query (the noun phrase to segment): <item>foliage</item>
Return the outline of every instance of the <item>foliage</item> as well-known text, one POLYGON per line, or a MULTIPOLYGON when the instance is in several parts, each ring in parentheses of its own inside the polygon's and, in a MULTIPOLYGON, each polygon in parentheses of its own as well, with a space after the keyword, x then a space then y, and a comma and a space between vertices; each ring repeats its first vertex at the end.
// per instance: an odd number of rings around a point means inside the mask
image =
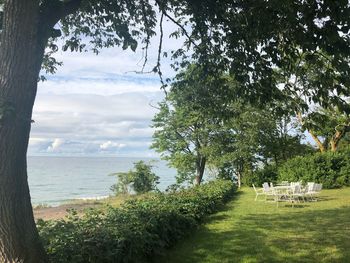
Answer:
POLYGON ((54 221, 38 221, 39 232, 51 262, 60 263, 82 263, 109 262, 113 263, 124 262, 146 262, 163 249, 172 246, 176 241, 189 234, 191 230, 201 222, 205 216, 218 210, 222 204, 230 199, 235 191, 233 184, 228 181, 219 180, 210 182, 201 186, 168 194, 153 194, 137 200, 129 200, 119 208, 109 208, 104 211, 92 210, 81 217, 74 213, 66 220, 54 221))
MULTIPOLYGON (((296 93, 301 97, 306 97, 309 103, 318 103, 323 107, 330 105, 336 106, 343 111, 349 112, 350 108, 342 98, 350 95, 348 74, 350 53, 348 48, 350 44, 348 21, 350 7, 347 1, 296 1, 282 0, 264 1, 222 0, 218 5, 216 1, 190 1, 189 6, 194 13, 195 23, 191 38, 201 40, 196 55, 214 65, 213 71, 218 68, 230 69, 230 72, 235 74, 236 80, 242 84, 241 94, 245 95, 251 100, 263 103, 269 101, 292 101, 296 93), (295 87, 275 76, 276 67, 292 74, 297 66, 301 71, 307 68, 320 69, 318 77, 302 87, 295 87), (301 57, 306 67, 298 66, 301 57), (283 84, 285 88, 283 90, 279 84, 283 84), (323 67, 325 60, 328 67, 323 67)), ((311 104, 303 104, 303 108, 307 109, 311 104)), ((290 80, 290 74, 286 79, 290 80)), ((302 73, 297 75, 302 77, 302 73)))
POLYGON ((346 95, 349 90, 350 83, 341 81, 343 77, 331 62, 331 57, 321 50, 314 52, 310 52, 298 49, 298 55, 294 60, 295 64, 287 67, 281 67, 275 70, 276 76, 283 87, 281 91, 295 90, 286 103, 291 114, 297 116, 300 125, 303 131, 307 130, 311 135, 321 152, 329 150, 336 151, 339 143, 350 129, 350 120, 349 113, 350 105, 346 95), (322 84, 327 86, 329 90, 320 91, 319 96, 322 96, 321 92, 333 98, 329 101, 325 101, 321 102, 312 98, 312 94, 302 91, 311 91, 317 86, 322 84))
POLYGON ((350 115, 342 112, 334 107, 330 107, 326 108, 317 108, 313 111, 300 118, 303 129, 308 131, 312 136, 316 142, 320 151, 322 152, 330 150, 333 151, 337 151, 342 142, 346 141, 346 137, 350 131, 350 115))
POLYGON ((153 126, 156 130, 153 137, 154 139, 152 147, 161 153, 162 158, 168 160, 171 166, 175 167, 179 172, 178 182, 188 181, 192 182, 195 177, 198 184, 202 181, 204 170, 209 158, 211 149, 215 137, 219 136, 222 131, 222 121, 225 110, 224 103, 232 100, 233 96, 224 96, 232 93, 234 82, 222 74, 218 76, 212 76, 207 74, 206 68, 201 65, 190 65, 187 70, 179 73, 176 77, 166 98, 159 106, 159 113, 153 118, 153 126))
POLYGON ((122 195, 129 194, 130 192, 130 185, 132 182, 132 180, 130 172, 122 172, 118 173, 114 173, 110 175, 112 176, 116 176, 117 178, 117 183, 111 186, 111 190, 117 195, 122 194, 122 195))
MULTIPOLYGON (((297 93, 308 98, 315 103, 336 105, 345 110, 343 102, 339 95, 349 96, 347 73, 349 69, 348 63, 350 55, 348 50, 349 42, 348 20, 350 9, 346 1, 295 1, 283 0, 263 1, 223 0, 219 3, 213 0, 201 1, 158 0, 154 1, 80 0, 63 1, 59 0, 44 0, 38 1, 41 16, 40 31, 48 42, 47 54, 58 51, 58 43, 63 42, 62 49, 81 52, 89 49, 97 53, 103 48, 117 46, 134 50, 140 45, 145 51, 145 62, 147 62, 147 52, 151 38, 155 35, 157 24, 161 29, 157 64, 151 71, 160 73, 160 58, 168 53, 162 53, 163 23, 164 19, 176 24, 176 29, 168 35, 173 38, 185 37, 184 44, 170 53, 171 57, 176 60, 172 66, 176 69, 188 66, 189 61, 194 61, 207 65, 209 75, 217 75, 221 72, 230 72, 241 85, 240 94, 255 102, 289 100, 297 93), (320 77, 300 90, 289 86, 282 92, 278 85, 282 79, 275 76, 275 69, 279 68, 290 73, 298 66, 301 58, 306 62, 299 68, 300 76, 306 68, 322 68, 319 72, 320 77)), ((46 69, 50 72, 55 72, 55 61, 46 58, 46 69)), ((288 76, 282 76, 289 80, 288 76)))
POLYGON ((230 105, 230 110, 231 116, 226 119, 222 128, 222 131, 213 144, 211 155, 212 155, 211 162, 221 170, 230 171, 234 174, 237 179, 239 185, 242 178, 243 182, 245 176, 252 177, 251 173, 258 167, 262 165, 271 165, 276 166, 288 159, 297 155, 303 155, 314 151, 312 147, 301 143, 302 136, 299 131, 294 128, 288 115, 284 115, 277 113, 272 109, 267 106, 263 108, 251 105, 238 100, 230 105))
POLYGON ((276 183, 277 181, 278 176, 277 167, 274 165, 266 165, 262 168, 258 169, 248 174, 244 177, 243 183, 247 186, 252 186, 253 183, 256 187, 261 187, 264 182, 269 182, 276 183))
POLYGON ((215 167, 220 171, 224 171, 225 176, 231 173, 231 179, 237 179, 238 186, 245 172, 252 171, 257 164, 261 161, 265 164, 273 162, 277 165, 291 157, 308 152, 312 152, 312 147, 301 143, 302 134, 291 125, 291 118, 287 115, 276 113, 270 104, 260 107, 253 105, 237 95, 239 84, 234 80, 223 73, 217 76, 208 75, 205 65, 192 64, 188 67, 186 71, 180 72, 177 76, 164 102, 160 103, 160 110, 153 120, 155 130, 153 147, 179 171, 178 182, 191 181, 196 177, 202 178, 204 167, 208 164, 215 167))
POLYGON ((311 155, 296 157, 285 162, 278 170, 278 179, 282 181, 296 181, 311 182, 322 183, 325 188, 335 188, 343 186, 350 186, 350 151, 348 150, 338 152, 332 152, 318 153, 311 155))
POLYGON ((151 191, 156 190, 156 184, 158 184, 159 177, 154 173, 152 171, 152 166, 149 164, 147 164, 143 161, 139 161, 134 164, 134 169, 127 172, 117 173, 111 175, 116 175, 118 180, 116 184, 112 186, 112 190, 117 194, 128 194, 131 187, 135 192, 139 194, 144 193, 151 191))
POLYGON ((300 130, 297 129, 291 118, 288 114, 280 116, 279 114, 267 113, 264 119, 260 123, 259 130, 259 153, 260 159, 265 165, 269 164, 273 164, 277 166, 287 160, 295 156, 308 154, 315 151, 311 145, 302 143, 301 141, 304 137, 300 130))

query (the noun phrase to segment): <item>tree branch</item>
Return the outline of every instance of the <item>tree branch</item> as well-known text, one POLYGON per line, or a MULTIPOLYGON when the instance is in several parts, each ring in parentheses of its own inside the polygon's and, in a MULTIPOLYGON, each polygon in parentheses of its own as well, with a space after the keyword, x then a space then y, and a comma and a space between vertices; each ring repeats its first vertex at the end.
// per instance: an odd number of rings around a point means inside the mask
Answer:
MULTIPOLYGON (((326 149, 325 145, 324 145, 327 140, 326 139, 324 143, 321 142, 321 141, 317 136, 311 129, 307 129, 307 130, 316 143, 318 147, 321 152, 325 152, 326 150, 326 149)), ((297 117, 299 121, 302 126, 304 125, 304 121, 303 121, 301 112, 297 112, 297 117)))
MULTIPOLYGON (((319 138, 315 135, 313 131, 308 129, 308 133, 309 132, 311 136, 317 144, 319 149, 321 152, 325 152, 326 151, 326 147, 325 147, 324 143, 321 142, 319 138)), ((326 139, 325 142, 327 141, 326 139)))
POLYGON ((350 129, 350 123, 345 123, 347 124, 340 124, 335 127, 335 133, 332 137, 331 141, 332 151, 336 152, 339 143, 340 141, 346 134, 350 129), (343 126, 343 129, 339 130, 338 128, 339 126, 343 126))
POLYGON ((44 27, 44 31, 51 30, 55 25, 58 22, 62 19, 69 15, 74 13, 78 10, 81 5, 82 0, 72 0, 61 2, 63 1, 55 0, 48 0, 44 1, 40 8, 40 14, 41 12, 40 20, 40 24, 44 27))
POLYGON ((162 13, 171 21, 181 29, 183 33, 191 43, 192 44, 196 47, 198 47, 198 46, 192 39, 192 38, 184 27, 185 26, 183 26, 173 18, 164 10, 162 10, 162 13))

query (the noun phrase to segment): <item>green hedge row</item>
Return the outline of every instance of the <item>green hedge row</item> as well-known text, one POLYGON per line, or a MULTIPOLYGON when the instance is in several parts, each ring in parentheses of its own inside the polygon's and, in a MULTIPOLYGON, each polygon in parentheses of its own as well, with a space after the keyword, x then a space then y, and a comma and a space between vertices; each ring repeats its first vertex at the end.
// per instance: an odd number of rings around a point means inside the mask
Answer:
POLYGON ((324 188, 337 188, 343 186, 350 186, 350 151, 345 151, 341 152, 335 152, 318 153, 311 155, 300 157, 296 157, 285 162, 278 170, 278 181, 296 181, 311 182, 322 183, 324 188))
POLYGON ((205 216, 216 211, 220 206, 231 198, 235 191, 235 186, 229 181, 219 180, 205 184, 201 186, 178 192, 165 194, 160 193, 148 196, 139 200, 135 199, 127 202, 119 208, 111 208, 100 210, 91 210, 82 217, 72 213, 67 220, 51 221, 38 221, 39 232, 51 262, 60 263, 87 263, 91 262, 95 263, 142 262, 147 262, 164 249, 169 247, 186 235, 201 222, 205 216))

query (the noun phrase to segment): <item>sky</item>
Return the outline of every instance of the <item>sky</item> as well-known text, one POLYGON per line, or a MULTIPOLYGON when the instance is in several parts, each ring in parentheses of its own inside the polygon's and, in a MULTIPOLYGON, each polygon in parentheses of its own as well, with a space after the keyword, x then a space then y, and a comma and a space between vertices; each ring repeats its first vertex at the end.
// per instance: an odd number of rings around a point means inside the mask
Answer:
MULTIPOLYGON (((158 157, 154 151, 149 149, 152 141, 153 130, 150 126, 152 118, 157 112, 156 106, 164 97, 164 93, 160 88, 161 84, 157 74, 137 74, 133 71, 140 71, 142 64, 142 50, 138 49, 135 53, 130 50, 123 51, 120 47, 103 50, 98 56, 92 53, 76 53, 59 51, 55 56, 57 60, 64 62, 54 75, 46 75, 47 80, 39 83, 37 96, 33 111, 33 121, 28 152, 28 156, 46 155, 61 156, 119 156, 142 157, 158 157)), ((148 70, 155 66, 158 44, 158 39, 154 37, 149 53, 148 70)), ((164 38, 164 52, 180 46, 181 40, 164 38)), ((173 77, 175 73, 171 69, 169 60, 162 60, 162 71, 166 77, 173 77)), ((176 28, 176 27, 167 22, 165 26, 165 37, 176 28)))

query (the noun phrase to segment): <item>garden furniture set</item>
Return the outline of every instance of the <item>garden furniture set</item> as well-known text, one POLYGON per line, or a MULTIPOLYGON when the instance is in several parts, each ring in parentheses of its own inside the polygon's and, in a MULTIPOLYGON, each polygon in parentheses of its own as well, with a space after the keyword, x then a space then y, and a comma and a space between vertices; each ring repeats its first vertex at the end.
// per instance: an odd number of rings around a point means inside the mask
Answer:
POLYGON ((322 184, 318 184, 313 182, 308 182, 305 186, 300 182, 293 182, 289 183, 284 181, 274 187, 273 183, 266 183, 268 182, 263 183, 262 188, 257 189, 253 183, 253 188, 256 194, 255 201, 269 201, 276 202, 278 207, 279 202, 290 202, 294 208, 294 203, 299 202, 313 201, 317 201, 317 197, 322 189, 322 184), (259 200, 259 196, 263 196, 265 198, 259 200))

